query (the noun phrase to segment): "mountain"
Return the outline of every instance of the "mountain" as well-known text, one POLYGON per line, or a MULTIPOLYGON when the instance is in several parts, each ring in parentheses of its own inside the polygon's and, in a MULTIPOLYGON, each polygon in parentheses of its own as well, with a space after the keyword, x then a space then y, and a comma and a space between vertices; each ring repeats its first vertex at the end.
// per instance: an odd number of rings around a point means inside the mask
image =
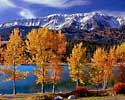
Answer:
POLYGON ((46 27, 47 27, 52 30, 54 29, 58 30, 62 30, 66 37, 66 38, 74 40, 83 40, 87 41, 87 40, 91 41, 108 42, 106 43, 117 41, 122 42, 120 41, 125 41, 125 20, 124 18, 120 16, 120 17, 106 15, 102 13, 94 12, 90 12, 92 13, 85 13, 67 14, 56 14, 50 15, 46 17, 30 19, 24 19, 16 20, 9 22, 1 24, 0 25, 0 34, 3 40, 8 40, 9 38, 10 33, 12 32, 13 28, 18 27, 20 30, 24 39, 26 38, 26 34, 32 30, 33 28, 46 27))
POLYGON ((50 15, 46 17, 31 19, 26 19, 16 20, 14 21, 1 24, 0 23, 0 28, 5 28, 15 26, 25 26, 32 27, 30 26, 35 27, 33 26, 37 27, 39 26, 40 27, 48 27, 50 29, 54 29, 58 30, 61 29, 70 28, 80 30, 93 30, 99 28, 119 28, 124 25, 125 25, 125 19, 121 18, 123 17, 118 17, 106 15, 101 13, 93 12, 89 13, 85 13, 69 14, 71 15, 65 14, 56 14, 50 15))

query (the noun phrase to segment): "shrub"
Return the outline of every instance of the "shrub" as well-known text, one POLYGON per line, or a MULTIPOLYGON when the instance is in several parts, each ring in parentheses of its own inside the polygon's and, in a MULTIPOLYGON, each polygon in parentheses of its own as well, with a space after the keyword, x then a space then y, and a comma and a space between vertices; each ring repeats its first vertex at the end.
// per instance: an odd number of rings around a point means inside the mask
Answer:
POLYGON ((112 90, 114 94, 125 94, 125 83, 120 82, 116 83, 113 87, 112 90))
POLYGON ((77 87, 76 87, 75 91, 74 91, 71 93, 77 96, 87 96, 88 90, 88 88, 87 87, 79 86, 77 87))

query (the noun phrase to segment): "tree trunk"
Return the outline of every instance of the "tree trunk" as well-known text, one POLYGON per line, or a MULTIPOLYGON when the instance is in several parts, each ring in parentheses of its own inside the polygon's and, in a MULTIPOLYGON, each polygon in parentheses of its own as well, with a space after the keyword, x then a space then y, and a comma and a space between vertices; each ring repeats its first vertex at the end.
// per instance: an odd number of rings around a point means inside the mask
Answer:
POLYGON ((107 89, 107 82, 104 82, 103 85, 103 90, 107 89))
POLYGON ((44 68, 42 68, 43 72, 42 73, 42 81, 41 88, 41 92, 44 93, 45 92, 44 85, 44 68))
POLYGON ((13 82, 13 94, 16 95, 16 83, 14 79, 13 82))
POLYGON ((41 87, 41 92, 44 93, 45 91, 44 86, 44 82, 42 82, 41 87))
POLYGON ((78 74, 76 83, 76 87, 78 87, 80 82, 78 81, 80 81, 79 78, 79 68, 78 70, 78 74))
POLYGON ((80 86, 79 85, 79 78, 76 82, 76 87, 80 86))
POLYGON ((52 91, 55 95, 55 83, 53 83, 53 89, 52 91))
POLYGON ((16 80, 15 77, 16 79, 15 71, 16 71, 15 67, 15 63, 14 62, 13 71, 13 94, 16 95, 16 80))
POLYGON ((96 96, 100 95, 98 93, 99 85, 96 86, 97 91, 96 96))
POLYGON ((55 82, 56 78, 55 71, 54 72, 54 76, 53 83, 53 87, 52 91, 55 95, 55 82))

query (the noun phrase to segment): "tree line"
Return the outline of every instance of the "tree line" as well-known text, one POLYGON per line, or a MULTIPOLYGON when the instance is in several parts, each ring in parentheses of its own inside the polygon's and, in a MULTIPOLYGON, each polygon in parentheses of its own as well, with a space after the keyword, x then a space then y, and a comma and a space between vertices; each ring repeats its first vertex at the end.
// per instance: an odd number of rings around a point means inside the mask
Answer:
MULTIPOLYGON (((34 29, 30 32, 28 34, 26 39, 24 40, 21 39, 21 34, 18 28, 14 29, 11 35, 10 35, 8 43, 4 46, 1 45, 2 43, 0 42, 0 64, 3 65, 0 69, 3 73, 7 75, 6 80, 7 81, 13 81, 13 94, 16 94, 16 80, 24 79, 29 76, 29 72, 20 72, 16 67, 22 64, 34 64, 38 66, 38 68, 34 70, 34 74, 37 78, 36 83, 40 83, 41 85, 41 92, 44 93, 45 91, 44 85, 49 82, 53 84, 53 88, 52 90, 54 94, 55 92, 55 85, 60 81, 62 74, 63 68, 60 64, 64 63, 63 59, 66 58, 66 61, 69 67, 69 73, 72 80, 76 82, 76 86, 79 86, 79 84, 86 81, 94 84, 98 89, 99 84, 103 84, 103 88, 106 88, 109 82, 114 79, 113 69, 114 69, 116 64, 118 67, 119 65, 118 70, 123 76, 123 68, 125 64, 125 42, 120 45, 114 46, 109 49, 111 50, 108 50, 104 48, 97 48, 92 57, 91 60, 88 60, 87 55, 87 48, 85 47, 84 46, 82 42, 75 44, 70 55, 66 57, 67 47, 67 41, 64 35, 61 31, 50 31, 49 29, 45 28, 34 29), (50 69, 51 71, 51 75, 49 75, 50 69)), ((125 81, 121 76, 118 76, 117 81, 125 81)))
POLYGON ((82 82, 87 82, 92 83, 98 90, 99 88, 99 86, 102 85, 103 89, 106 89, 108 85, 111 81, 120 82, 125 82, 124 76, 125 74, 125 43, 121 43, 123 44, 113 46, 108 50, 104 48, 97 48, 94 53, 92 57, 90 62, 88 62, 86 55, 86 50, 87 50, 84 46, 83 48, 83 43, 78 43, 80 44, 75 45, 73 49, 72 48, 72 53, 70 55, 67 60, 68 62, 70 77, 76 82, 76 86, 80 86, 78 85, 82 82), (117 77, 114 76, 115 72, 112 71, 114 70, 118 72, 117 77))

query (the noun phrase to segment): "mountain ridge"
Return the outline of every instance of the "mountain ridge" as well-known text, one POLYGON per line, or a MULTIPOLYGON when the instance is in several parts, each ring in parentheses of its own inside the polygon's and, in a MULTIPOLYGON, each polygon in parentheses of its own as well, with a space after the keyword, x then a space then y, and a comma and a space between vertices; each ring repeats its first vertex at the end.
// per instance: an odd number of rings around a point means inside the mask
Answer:
POLYGON ((50 15, 46 17, 33 19, 25 19, 17 20, 7 23, 0 24, 0 36, 2 40, 8 41, 9 39, 9 37, 12 32, 14 28, 19 28, 19 29, 22 34, 22 39, 24 39, 25 40, 27 35, 32 29, 36 29, 40 27, 47 27, 51 30, 55 29, 57 30, 61 30, 64 34, 66 38, 66 39, 74 41, 74 40, 93 41, 93 42, 113 44, 118 43, 125 42, 125 19, 122 17, 118 17, 106 15, 102 13, 92 12, 90 13, 85 13, 69 14, 71 15, 65 14, 56 14, 50 15))
POLYGON ((19 26, 36 27, 48 27, 50 29, 54 29, 58 30, 68 28, 73 28, 77 30, 86 30, 90 31, 95 29, 98 28, 119 28, 125 25, 125 19, 123 17, 119 17, 107 15, 100 12, 92 12, 88 13, 84 13, 68 14, 55 14, 49 15, 45 17, 30 19, 22 19, 11 21, 6 23, 0 24, 0 28, 6 28, 14 26, 19 26))

